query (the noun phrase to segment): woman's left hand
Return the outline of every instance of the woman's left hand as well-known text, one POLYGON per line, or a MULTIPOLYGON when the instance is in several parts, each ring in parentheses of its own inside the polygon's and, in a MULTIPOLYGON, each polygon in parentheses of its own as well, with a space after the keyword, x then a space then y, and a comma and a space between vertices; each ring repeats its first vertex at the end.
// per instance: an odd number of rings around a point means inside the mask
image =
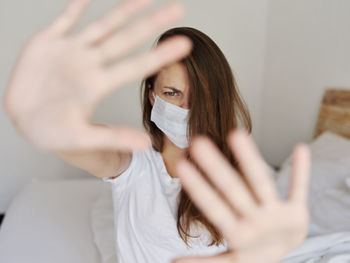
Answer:
POLYGON ((310 153, 308 147, 301 144, 296 146, 293 152, 293 164, 291 181, 287 201, 279 198, 273 179, 265 162, 259 153, 253 141, 245 132, 236 130, 228 138, 229 145, 238 163, 242 174, 232 167, 217 148, 209 139, 202 137, 195 138, 190 148, 190 153, 193 160, 206 175, 207 181, 191 162, 183 160, 177 165, 177 175, 180 179, 185 190, 198 208, 214 225, 220 232, 227 243, 228 249, 226 253, 208 257, 188 257, 176 259, 173 263, 255 263, 259 262, 272 263, 278 262, 291 250, 297 247, 306 237, 309 219, 307 204, 307 191, 310 172, 310 153))

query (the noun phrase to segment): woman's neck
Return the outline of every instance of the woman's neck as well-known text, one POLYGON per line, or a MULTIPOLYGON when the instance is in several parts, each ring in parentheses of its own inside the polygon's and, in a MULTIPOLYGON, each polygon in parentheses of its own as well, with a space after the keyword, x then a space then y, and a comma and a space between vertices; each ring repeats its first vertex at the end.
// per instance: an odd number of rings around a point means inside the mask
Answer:
POLYGON ((177 162, 181 159, 185 158, 187 150, 187 148, 183 149, 180 148, 175 145, 165 136, 164 137, 164 144, 163 151, 161 154, 167 170, 168 174, 172 177, 176 177, 175 174, 175 166, 177 162))

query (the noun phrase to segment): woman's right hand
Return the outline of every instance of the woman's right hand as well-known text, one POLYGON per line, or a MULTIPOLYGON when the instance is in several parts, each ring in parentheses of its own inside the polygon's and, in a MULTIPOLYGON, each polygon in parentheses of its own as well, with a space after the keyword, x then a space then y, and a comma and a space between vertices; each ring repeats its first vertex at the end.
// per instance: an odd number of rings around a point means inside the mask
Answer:
POLYGON ((153 73, 165 65, 177 61, 190 53, 191 43, 186 37, 176 37, 143 54, 121 59, 133 51, 160 30, 179 19, 183 11, 181 5, 176 3, 169 4, 159 9, 150 15, 127 27, 122 27, 135 15, 150 4, 150 0, 126 0, 107 14, 91 24, 76 35, 68 35, 88 5, 91 0, 71 0, 64 12, 49 26, 32 37, 22 52, 12 73, 9 86, 4 97, 4 106, 12 121, 20 133, 36 146, 44 150, 53 151, 73 151, 103 149, 133 150, 146 147, 150 144, 144 133, 127 127, 110 127, 91 123, 90 119, 98 103, 111 92, 127 83, 153 73))

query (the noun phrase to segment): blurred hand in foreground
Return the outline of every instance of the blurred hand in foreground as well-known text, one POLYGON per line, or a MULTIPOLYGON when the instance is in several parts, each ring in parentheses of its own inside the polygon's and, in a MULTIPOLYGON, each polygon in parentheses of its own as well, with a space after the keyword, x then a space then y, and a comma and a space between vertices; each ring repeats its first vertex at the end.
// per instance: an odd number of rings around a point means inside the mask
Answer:
POLYGON ((297 247, 306 237, 309 220, 309 215, 307 207, 307 192, 310 173, 310 153, 308 147, 302 144, 297 145, 293 152, 293 166, 288 198, 287 200, 280 200, 274 182, 267 165, 259 153, 252 139, 243 131, 238 130, 232 132, 227 140, 238 163, 241 174, 235 169, 230 164, 212 142, 204 136, 195 138, 190 148, 190 154, 193 160, 205 174, 203 177, 193 164, 186 160, 179 161, 177 168, 177 174, 185 190, 196 205, 221 233, 228 246, 228 251, 218 255, 207 257, 186 257, 172 261, 178 263, 273 263, 278 262, 291 250, 297 247))
POLYGON ((159 31, 177 21, 183 15, 183 7, 178 3, 167 4, 149 15, 130 25, 124 26, 136 15, 151 4, 151 0, 126 0, 99 19, 93 22, 76 35, 69 35, 72 29, 78 22, 91 0, 71 0, 64 12, 51 24, 31 38, 22 52, 12 73, 9 85, 4 97, 4 107, 18 131, 35 146, 44 150, 55 151, 77 151, 82 150, 113 149, 124 150, 141 149, 151 145, 145 134, 129 127, 112 127, 90 123, 90 119, 98 103, 105 97, 125 84, 156 72, 162 67, 186 56, 191 51, 191 43, 189 39, 178 36, 168 40, 150 51, 130 57, 124 58, 159 31))

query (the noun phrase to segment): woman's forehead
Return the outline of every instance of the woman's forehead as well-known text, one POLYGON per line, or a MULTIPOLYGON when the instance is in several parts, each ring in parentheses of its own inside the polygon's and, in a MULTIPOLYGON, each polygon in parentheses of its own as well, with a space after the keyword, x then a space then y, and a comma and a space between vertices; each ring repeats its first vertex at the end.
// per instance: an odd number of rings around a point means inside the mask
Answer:
POLYGON ((183 91, 188 88, 188 83, 189 85, 187 70, 185 66, 181 63, 175 63, 163 68, 162 68, 157 77, 156 84, 160 85, 162 87, 172 87, 177 89, 183 91))

